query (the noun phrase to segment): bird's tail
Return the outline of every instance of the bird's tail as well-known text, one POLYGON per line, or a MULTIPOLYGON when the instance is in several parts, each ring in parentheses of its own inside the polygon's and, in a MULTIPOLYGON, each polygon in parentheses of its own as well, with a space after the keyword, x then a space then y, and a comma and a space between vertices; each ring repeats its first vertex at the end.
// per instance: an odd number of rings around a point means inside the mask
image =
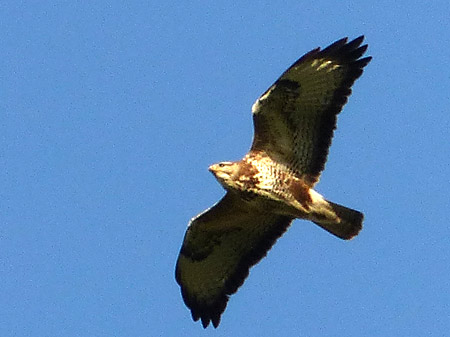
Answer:
POLYGON ((357 235, 362 228, 363 213, 323 199, 320 207, 312 213, 312 221, 321 227, 339 238, 347 240, 352 238, 357 235))

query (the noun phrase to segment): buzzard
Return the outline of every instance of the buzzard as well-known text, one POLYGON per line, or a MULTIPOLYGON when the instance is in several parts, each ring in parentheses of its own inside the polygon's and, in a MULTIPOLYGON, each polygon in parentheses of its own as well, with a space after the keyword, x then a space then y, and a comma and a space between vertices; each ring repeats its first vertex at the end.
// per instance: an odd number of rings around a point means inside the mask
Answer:
POLYGON ((200 320, 205 329, 211 321, 214 327, 218 326, 230 296, 242 285, 251 267, 260 261, 295 218, 310 220, 335 236, 347 240, 356 236, 362 227, 363 214, 327 200, 313 189, 324 167, 338 116, 351 92, 351 87, 372 57, 362 57, 368 45, 361 45, 365 37, 361 36, 349 42, 344 37, 322 50, 317 48, 307 53, 292 65, 253 105, 254 137, 250 150, 241 161, 213 164, 209 169, 226 191, 226 195, 216 204, 191 220, 188 226, 177 262, 175 275, 185 303, 191 310, 194 321, 200 320))

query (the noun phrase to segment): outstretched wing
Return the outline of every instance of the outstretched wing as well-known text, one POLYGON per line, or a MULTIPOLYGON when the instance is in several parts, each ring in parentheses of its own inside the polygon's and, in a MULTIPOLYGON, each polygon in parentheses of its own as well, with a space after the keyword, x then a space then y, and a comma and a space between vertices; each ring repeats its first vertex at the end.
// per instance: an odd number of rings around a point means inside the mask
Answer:
POLYGON ((351 87, 355 81, 362 73, 364 68, 370 61, 371 57, 361 58, 367 49, 367 45, 360 45, 365 37, 361 36, 347 44, 347 38, 341 39, 321 51, 319 47, 306 54, 297 61, 287 70, 281 76, 255 103, 252 108, 254 123, 254 137, 251 151, 263 151, 276 161, 284 164, 303 177, 305 181, 312 186, 319 180, 320 174, 324 167, 336 124, 337 115, 341 110, 351 92, 351 87))
POLYGON ((223 199, 215 205, 192 220, 185 235, 184 241, 176 264, 176 279, 181 288, 182 295, 185 303, 191 310, 194 321, 201 319, 204 329, 211 321, 215 328, 219 325, 221 315, 225 310, 229 296, 237 291, 248 275, 250 267, 260 261, 280 236, 285 232, 292 220, 291 218, 268 213, 263 209, 247 209, 240 198, 227 193, 223 199))

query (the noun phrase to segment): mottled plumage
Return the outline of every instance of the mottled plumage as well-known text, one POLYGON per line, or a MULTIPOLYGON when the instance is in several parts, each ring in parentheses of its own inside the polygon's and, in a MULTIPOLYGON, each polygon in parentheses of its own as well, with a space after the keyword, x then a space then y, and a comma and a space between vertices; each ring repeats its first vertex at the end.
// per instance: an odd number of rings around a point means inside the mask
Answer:
POLYGON ((310 220, 341 239, 351 239, 361 230, 363 217, 362 213, 328 201, 313 189, 324 167, 336 124, 337 115, 341 110, 351 92, 351 87, 371 58, 361 58, 367 49, 362 36, 348 43, 346 37, 321 50, 317 48, 306 54, 291 66, 253 105, 254 137, 250 151, 242 160, 235 162, 224 162, 210 166, 210 170, 228 193, 218 203, 191 220, 176 264, 176 279, 180 286, 184 301, 191 310, 194 321, 201 319, 204 328, 211 322, 217 328, 230 295, 236 292, 248 275, 250 267, 263 258, 275 242, 287 229, 293 219, 298 218, 310 220))

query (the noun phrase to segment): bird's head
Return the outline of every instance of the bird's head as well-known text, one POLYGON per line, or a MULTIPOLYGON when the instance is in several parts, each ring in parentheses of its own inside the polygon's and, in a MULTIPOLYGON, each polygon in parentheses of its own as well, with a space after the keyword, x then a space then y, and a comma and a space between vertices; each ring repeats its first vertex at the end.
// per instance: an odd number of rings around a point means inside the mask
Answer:
POLYGON ((239 167, 238 162, 219 162, 221 163, 214 164, 209 167, 209 171, 213 173, 216 178, 221 184, 221 185, 227 189, 231 187, 232 188, 236 188, 235 184, 237 175, 239 171, 239 167))

